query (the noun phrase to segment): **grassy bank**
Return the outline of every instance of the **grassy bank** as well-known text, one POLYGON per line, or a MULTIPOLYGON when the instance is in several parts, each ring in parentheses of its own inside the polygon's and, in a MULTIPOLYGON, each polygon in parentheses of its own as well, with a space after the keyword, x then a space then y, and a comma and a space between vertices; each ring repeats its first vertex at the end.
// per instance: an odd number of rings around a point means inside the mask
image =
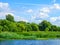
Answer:
POLYGON ((60 38, 60 32, 48 32, 40 31, 42 32, 39 31, 35 32, 31 31, 33 32, 0 32, 0 40, 4 40, 7 39, 5 40, 9 39, 13 39, 24 40, 22 39, 27 40, 33 40, 31 39, 36 40, 47 39, 51 39, 60 38))

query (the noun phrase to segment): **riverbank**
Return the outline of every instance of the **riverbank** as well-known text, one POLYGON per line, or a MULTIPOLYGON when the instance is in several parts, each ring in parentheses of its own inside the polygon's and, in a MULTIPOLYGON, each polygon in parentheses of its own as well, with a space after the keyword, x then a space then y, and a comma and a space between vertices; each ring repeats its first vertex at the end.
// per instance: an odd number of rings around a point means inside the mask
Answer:
POLYGON ((16 40, 14 39, 21 40, 44 40, 51 39, 60 38, 60 32, 49 32, 39 31, 33 32, 35 31, 32 31, 28 32, 0 32, 0 40, 9 40, 7 39, 11 40, 9 39, 16 40))

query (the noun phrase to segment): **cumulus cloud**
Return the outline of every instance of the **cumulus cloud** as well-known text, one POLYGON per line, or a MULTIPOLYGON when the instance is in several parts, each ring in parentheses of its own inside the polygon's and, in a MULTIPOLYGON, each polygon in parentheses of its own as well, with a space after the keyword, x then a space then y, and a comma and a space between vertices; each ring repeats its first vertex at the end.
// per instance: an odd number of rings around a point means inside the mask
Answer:
POLYGON ((42 20, 38 20, 39 23, 43 21, 42 20))
MULTIPOLYGON (((55 4, 57 3, 54 4, 49 7, 47 6, 48 7, 44 7, 41 9, 40 10, 39 16, 42 18, 46 18, 49 17, 49 13, 54 9, 56 9, 60 10, 60 4, 55 4)), ((57 0, 53 0, 55 1, 57 0)))
POLYGON ((28 9, 27 11, 28 13, 32 13, 34 11, 32 9, 28 9))
POLYGON ((51 22, 55 22, 57 19, 57 17, 51 17, 50 20, 51 22))
POLYGON ((42 19, 48 18, 50 16, 48 15, 51 10, 50 9, 49 7, 43 7, 36 12, 36 11, 34 11, 35 12, 34 15, 31 16, 31 20, 37 20, 39 22, 42 19), (38 13, 37 13, 38 12, 38 13))
POLYGON ((58 16, 57 19, 60 20, 60 16, 58 16))
POLYGON ((39 17, 42 18, 46 18, 50 16, 46 13, 40 12, 39 17))
POLYGON ((41 11, 39 12, 48 13, 50 12, 50 9, 47 7, 45 7, 39 10, 41 11))
POLYGON ((8 3, 4 3, 0 2, 0 18, 2 18, 6 16, 8 14, 15 15, 11 12, 13 11, 11 10, 8 3))
MULTIPOLYGON (((24 21, 28 22, 29 21, 19 16, 13 14, 15 13, 12 12, 15 12, 11 10, 8 3, 4 3, 0 2, 0 18, 4 18, 7 14, 12 14, 10 15, 14 16, 15 20, 18 21, 24 21)), ((29 13, 33 11, 31 9, 27 11, 29 12, 29 13)))
MULTIPOLYGON (((36 15, 32 16, 31 20, 33 20, 34 21, 35 20, 38 23, 38 22, 41 22, 41 21, 46 19, 46 20, 49 20, 51 23, 59 25, 60 23, 57 23, 60 22, 59 10, 60 11, 60 4, 57 3, 54 3, 54 4, 48 6, 48 5, 38 9, 38 13, 35 12, 36 15), (55 12, 54 11, 55 11, 55 12), (53 12, 54 12, 54 13, 53 12), (55 15, 54 15, 55 14, 55 15), (57 14, 57 15, 56 14, 57 14), (55 16, 56 15, 56 16, 55 16)), ((56 0, 54 0, 55 2, 56 0)), ((37 9, 36 9, 37 10, 37 9)))
MULTIPOLYGON (((34 16, 34 20, 35 18, 42 19, 40 18, 44 19, 50 17, 49 13, 50 15, 50 13, 53 14, 52 11, 55 10, 60 10, 60 4, 56 3, 53 4, 48 6, 48 5, 39 9, 38 12, 39 13, 34 16)), ((51 17, 50 20, 53 20, 54 23, 57 19, 56 18, 56 17, 51 17)), ((56 2, 56 0, 53 1, 56 2)), ((59 18, 60 18, 60 17, 59 16, 59 18)))
POLYGON ((60 9, 60 4, 55 4, 52 6, 56 9, 60 9))
POLYGON ((60 16, 56 16, 58 17, 50 17, 50 20, 51 22, 60 21, 60 16))
POLYGON ((0 2, 0 12, 6 12, 4 11, 8 12, 9 8, 9 4, 8 3, 4 3, 0 2))
POLYGON ((48 18, 49 17, 48 13, 49 15, 50 9, 49 7, 42 7, 44 8, 40 9, 38 16, 38 18, 48 18))
POLYGON ((51 11, 52 10, 55 9, 59 9, 60 11, 60 4, 56 3, 54 3, 54 4, 50 6, 51 11))
POLYGON ((12 13, 6 13, 6 15, 9 14, 13 15, 11 16, 16 16, 12 13))
POLYGON ((4 3, 0 2, 0 8, 5 9, 3 8, 7 9, 9 6, 9 4, 8 3, 4 3))
POLYGON ((14 17, 16 21, 21 21, 30 22, 28 20, 22 17, 18 16, 15 15, 14 17))

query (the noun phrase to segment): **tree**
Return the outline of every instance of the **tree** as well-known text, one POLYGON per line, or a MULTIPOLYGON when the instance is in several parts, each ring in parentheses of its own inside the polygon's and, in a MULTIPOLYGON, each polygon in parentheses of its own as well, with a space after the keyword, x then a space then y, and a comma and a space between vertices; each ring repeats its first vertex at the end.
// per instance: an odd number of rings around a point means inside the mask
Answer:
POLYGON ((4 31, 8 31, 9 30, 8 26, 10 23, 10 21, 6 20, 0 20, 0 30, 4 31))
POLYGON ((60 26, 56 27, 58 28, 57 31, 60 31, 60 26))
POLYGON ((12 22, 8 25, 9 31, 14 32, 18 32, 18 30, 17 26, 15 22, 12 22))
POLYGON ((6 15, 6 20, 14 22, 14 18, 11 14, 7 14, 9 15, 6 15))
POLYGON ((26 26, 26 31, 32 31, 32 28, 30 23, 27 23, 26 26))
POLYGON ((3 27, 4 26, 0 26, 0 31, 2 31, 3 27))
POLYGON ((47 31, 50 30, 51 26, 51 23, 45 20, 44 20, 39 24, 39 28, 41 31, 45 31, 46 30, 47 31), (47 29, 48 29, 49 30, 47 30, 47 29))
POLYGON ((26 27, 27 23, 23 21, 19 21, 18 23, 17 21, 17 26, 19 30, 20 28, 20 31, 26 31, 26 27))
POLYGON ((0 23, 1 26, 8 25, 10 24, 10 21, 6 20, 1 20, 0 23))
POLYGON ((4 25, 2 31, 9 31, 9 30, 8 26, 4 25))
POLYGON ((58 27, 56 25, 52 25, 50 31, 58 31, 58 27))
POLYGON ((32 31, 39 31, 39 28, 37 24, 33 23, 31 23, 32 31))
POLYGON ((27 31, 25 30, 26 28, 25 24, 21 23, 18 23, 17 26, 19 30, 20 28, 20 31, 27 31))

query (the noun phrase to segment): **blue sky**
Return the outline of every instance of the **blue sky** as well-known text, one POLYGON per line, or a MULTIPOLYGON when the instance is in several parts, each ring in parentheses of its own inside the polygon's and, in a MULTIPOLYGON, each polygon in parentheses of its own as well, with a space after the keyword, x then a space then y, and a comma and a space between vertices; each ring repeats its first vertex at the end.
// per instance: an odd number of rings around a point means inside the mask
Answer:
POLYGON ((39 23, 43 20, 45 20, 49 21, 53 24, 60 26, 60 0, 0 0, 0 19, 4 19, 7 14, 10 14, 14 16, 16 21, 21 21, 32 22, 39 23))

